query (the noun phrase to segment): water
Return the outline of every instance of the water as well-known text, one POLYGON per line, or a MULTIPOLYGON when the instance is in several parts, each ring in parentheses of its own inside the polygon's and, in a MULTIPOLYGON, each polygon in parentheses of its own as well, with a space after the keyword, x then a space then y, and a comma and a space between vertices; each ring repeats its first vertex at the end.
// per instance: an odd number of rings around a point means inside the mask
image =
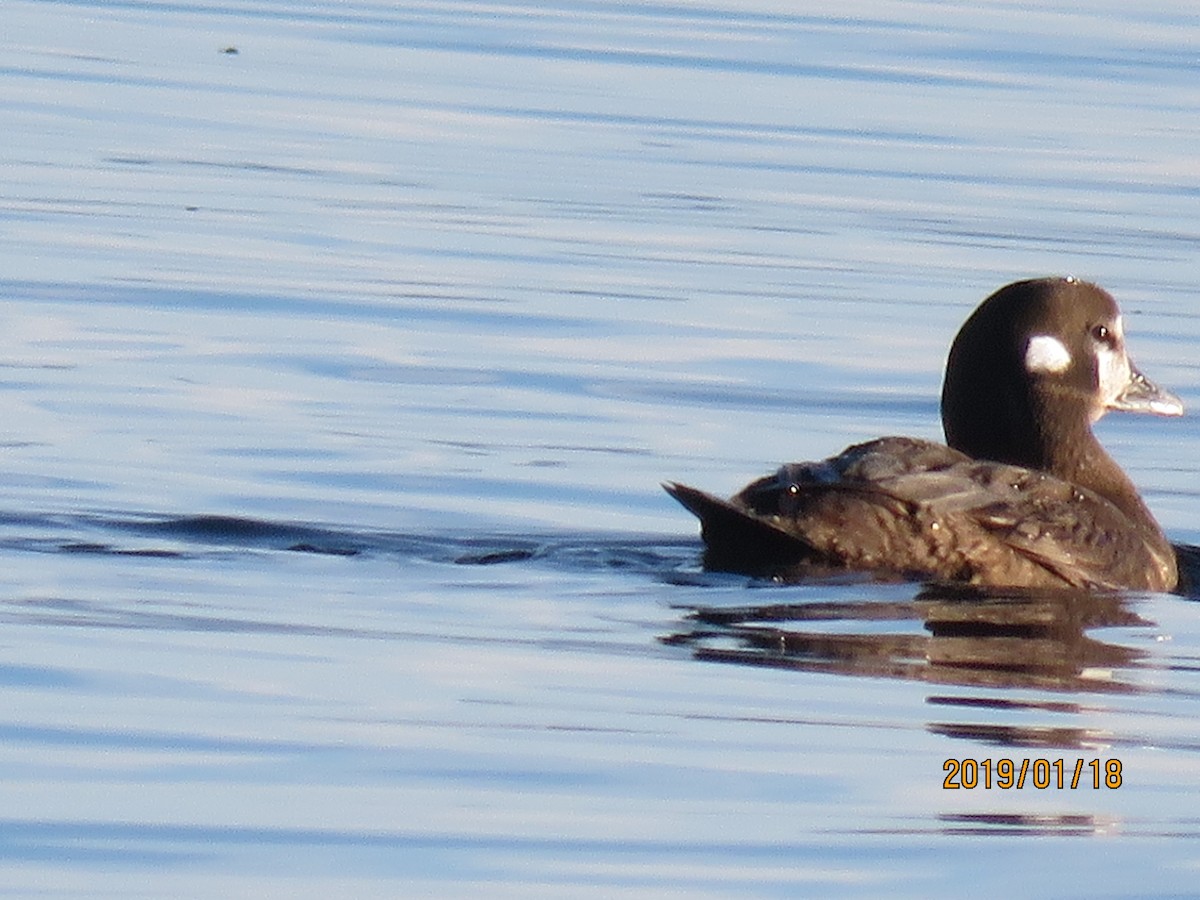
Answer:
MULTIPOLYGON (((1173 4, 877 3, 793 9, 788 4, 219 4, 7 3, 1 57, 0 261, 3 488, 0 492, 0 883, 14 896, 931 896, 1120 896, 1191 892, 1196 868, 1200 623, 1193 602, 1172 595, 1099 598, 1093 606, 1013 598, 981 604, 903 584, 768 585, 701 572, 694 523, 657 486, 668 478, 727 493, 784 460, 819 457, 878 433, 938 437, 936 400, 946 345, 966 313, 989 291, 1020 276, 1069 272, 1102 282, 1122 300, 1138 364, 1198 408, 1196 269, 1197 19, 1173 4), (1027 764, 1025 786, 944 789, 947 761, 1027 764), (1066 786, 1034 787, 1034 774, 1061 758, 1066 786), (1119 787, 1087 780, 1117 759, 1119 787)), ((1100 431, 1176 541, 1197 543, 1195 422, 1112 417, 1100 431)))

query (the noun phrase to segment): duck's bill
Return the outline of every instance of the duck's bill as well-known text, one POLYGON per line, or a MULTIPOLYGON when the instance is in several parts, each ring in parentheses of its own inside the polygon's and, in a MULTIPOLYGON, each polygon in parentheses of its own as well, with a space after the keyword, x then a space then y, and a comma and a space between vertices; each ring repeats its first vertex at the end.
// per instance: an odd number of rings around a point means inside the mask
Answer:
POLYGON ((1131 369, 1129 381, 1122 393, 1108 404, 1108 409, 1166 416, 1181 416, 1184 411, 1183 403, 1177 396, 1159 387, 1135 369, 1131 369))

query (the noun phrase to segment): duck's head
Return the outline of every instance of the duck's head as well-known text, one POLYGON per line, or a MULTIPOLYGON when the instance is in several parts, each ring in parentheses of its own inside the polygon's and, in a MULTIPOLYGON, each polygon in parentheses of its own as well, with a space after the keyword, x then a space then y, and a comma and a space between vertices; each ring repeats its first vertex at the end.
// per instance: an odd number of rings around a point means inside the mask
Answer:
POLYGON ((1096 285, 1072 278, 1046 278, 1012 283, 986 298, 957 333, 949 354, 942 394, 942 420, 948 445, 971 456, 1046 470, 1067 478, 1077 475, 1069 468, 1083 464, 1079 458, 1093 445, 1100 454, 1089 427, 1110 409, 1174 416, 1184 412, 1180 399, 1153 384, 1138 371, 1127 354, 1120 311, 1112 296, 1096 285))

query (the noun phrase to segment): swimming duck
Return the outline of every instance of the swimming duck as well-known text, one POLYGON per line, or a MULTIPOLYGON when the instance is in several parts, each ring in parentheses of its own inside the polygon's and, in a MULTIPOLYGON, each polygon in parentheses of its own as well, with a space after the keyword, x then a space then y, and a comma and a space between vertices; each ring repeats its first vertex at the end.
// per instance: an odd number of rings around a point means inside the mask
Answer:
POLYGON ((984 300, 958 332, 949 353, 940 403, 947 445, 904 437, 886 437, 854 446, 824 461, 789 464, 754 482, 727 501, 682 484, 668 483, 663 487, 701 521, 708 568, 745 573, 799 575, 850 569, 880 575, 998 587, 1172 590, 1178 582, 1175 554, 1134 485, 1092 434, 1092 426, 1108 409, 1181 416, 1182 402, 1141 375, 1127 355, 1120 311, 1112 296, 1097 285, 1072 278, 1047 278, 1010 283, 984 300))

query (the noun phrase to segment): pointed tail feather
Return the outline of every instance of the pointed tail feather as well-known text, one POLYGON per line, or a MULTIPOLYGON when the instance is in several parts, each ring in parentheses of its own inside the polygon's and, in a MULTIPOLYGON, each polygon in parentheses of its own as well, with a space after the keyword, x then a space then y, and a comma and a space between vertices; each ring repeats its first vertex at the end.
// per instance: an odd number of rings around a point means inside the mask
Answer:
POLYGON ((663 484, 664 489, 682 505, 699 518, 706 547, 705 564, 707 568, 756 574, 772 567, 790 565, 812 559, 815 555, 812 547, 796 535, 783 530, 769 520, 757 517, 727 501, 683 484, 671 482, 663 484))

